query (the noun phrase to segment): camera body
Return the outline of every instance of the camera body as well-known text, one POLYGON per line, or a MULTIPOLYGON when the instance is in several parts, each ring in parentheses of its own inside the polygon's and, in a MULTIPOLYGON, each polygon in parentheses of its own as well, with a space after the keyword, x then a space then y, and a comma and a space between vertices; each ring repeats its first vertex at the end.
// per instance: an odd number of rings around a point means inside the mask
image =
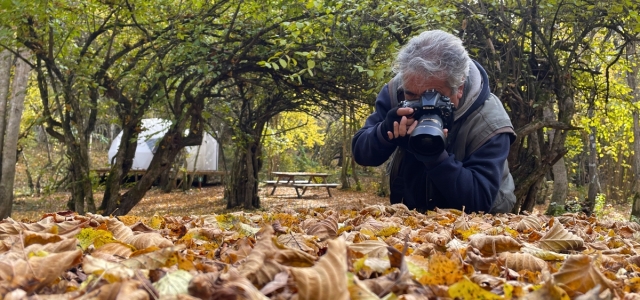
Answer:
POLYGON ((446 146, 446 137, 443 130, 446 129, 450 130, 453 123, 453 119, 455 107, 448 97, 444 96, 434 90, 429 90, 421 95, 420 99, 411 101, 404 100, 397 105, 400 107, 411 107, 414 111, 414 118, 418 123, 409 138, 408 148, 414 153, 427 156, 436 155, 442 152, 446 146))

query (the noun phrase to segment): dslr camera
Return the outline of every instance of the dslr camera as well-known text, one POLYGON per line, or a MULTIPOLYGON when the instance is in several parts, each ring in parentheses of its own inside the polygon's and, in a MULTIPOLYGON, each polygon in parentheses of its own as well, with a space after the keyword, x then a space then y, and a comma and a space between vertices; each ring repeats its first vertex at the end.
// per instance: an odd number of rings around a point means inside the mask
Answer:
POLYGON ((453 123, 453 113, 456 109, 448 97, 442 95, 434 90, 429 90, 421 95, 420 99, 410 101, 404 100, 397 105, 400 107, 408 107, 413 108, 414 112, 413 116, 418 123, 409 138, 408 145, 409 150, 416 154, 427 156, 431 156, 439 154, 446 148, 446 138, 443 130, 446 129, 450 130, 453 123))

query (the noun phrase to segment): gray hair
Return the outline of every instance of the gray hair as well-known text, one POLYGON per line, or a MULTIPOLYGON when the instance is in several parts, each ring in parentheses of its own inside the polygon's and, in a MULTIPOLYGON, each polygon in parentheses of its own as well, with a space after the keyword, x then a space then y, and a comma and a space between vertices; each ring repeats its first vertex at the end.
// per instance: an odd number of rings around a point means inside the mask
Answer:
POLYGON ((393 70, 402 79, 405 74, 415 74, 424 76, 425 79, 434 78, 441 78, 446 80, 454 93, 463 83, 469 71, 469 67, 471 60, 460 39, 449 33, 439 30, 423 31, 421 34, 410 39, 408 43, 402 47, 397 56, 393 65, 393 70))

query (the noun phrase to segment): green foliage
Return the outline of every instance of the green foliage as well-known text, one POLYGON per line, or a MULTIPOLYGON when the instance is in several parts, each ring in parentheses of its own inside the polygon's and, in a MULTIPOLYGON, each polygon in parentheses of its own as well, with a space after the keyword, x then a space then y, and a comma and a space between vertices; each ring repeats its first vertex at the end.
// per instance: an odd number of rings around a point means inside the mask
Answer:
POLYGON ((606 197, 603 193, 598 193, 596 196, 595 201, 594 212, 593 212, 598 218, 602 218, 606 212, 605 210, 606 202, 606 197))

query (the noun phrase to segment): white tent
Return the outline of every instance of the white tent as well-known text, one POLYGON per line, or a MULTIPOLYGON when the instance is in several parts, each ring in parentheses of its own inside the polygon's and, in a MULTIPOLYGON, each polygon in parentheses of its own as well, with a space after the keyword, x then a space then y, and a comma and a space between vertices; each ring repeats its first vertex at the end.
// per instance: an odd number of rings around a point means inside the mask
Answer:
MULTIPOLYGON (((139 134, 137 142, 138 143, 133 163, 132 170, 146 170, 150 163, 161 139, 171 125, 171 121, 157 118, 142 119, 142 125, 143 131, 139 134)), ((205 172, 218 170, 218 152, 219 146, 216 140, 209 134, 205 132, 201 146, 190 146, 185 148, 187 155, 187 170, 190 172, 197 171, 201 171, 205 172)), ((111 144, 108 154, 108 158, 110 163, 117 152, 121 141, 122 131, 115 138, 111 144)))

